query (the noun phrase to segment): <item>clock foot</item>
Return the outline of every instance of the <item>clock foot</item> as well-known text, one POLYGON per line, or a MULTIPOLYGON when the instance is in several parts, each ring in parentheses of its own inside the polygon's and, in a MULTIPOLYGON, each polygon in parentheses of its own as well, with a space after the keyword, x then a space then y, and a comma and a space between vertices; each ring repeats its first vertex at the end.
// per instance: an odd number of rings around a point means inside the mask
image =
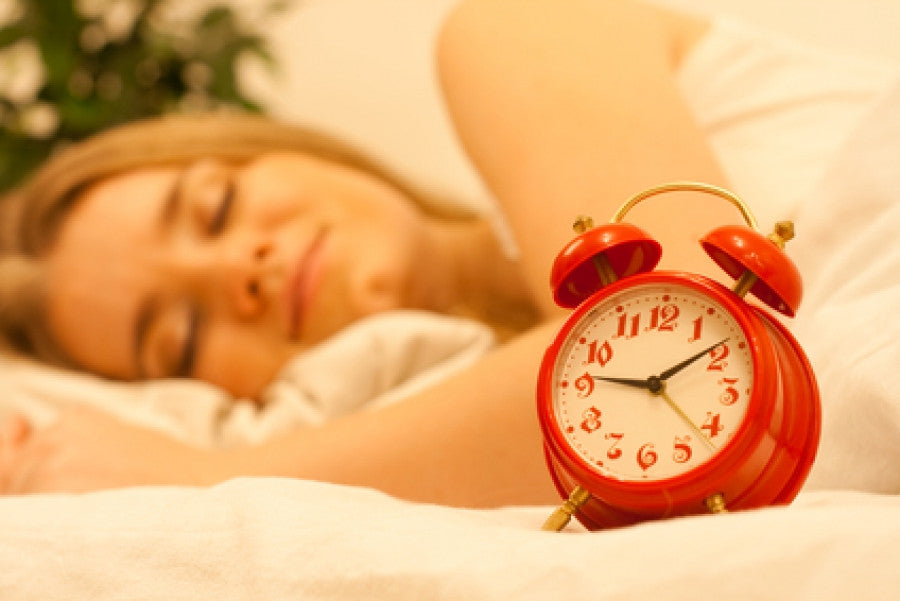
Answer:
POLYGON ((541 530, 550 531, 560 531, 568 524, 572 517, 591 497, 590 493, 582 487, 578 486, 572 492, 564 503, 549 516, 543 525, 541 530))
POLYGON ((724 497, 722 493, 717 493, 710 496, 705 499, 705 504, 708 510, 712 513, 727 513, 728 511, 726 507, 724 497))

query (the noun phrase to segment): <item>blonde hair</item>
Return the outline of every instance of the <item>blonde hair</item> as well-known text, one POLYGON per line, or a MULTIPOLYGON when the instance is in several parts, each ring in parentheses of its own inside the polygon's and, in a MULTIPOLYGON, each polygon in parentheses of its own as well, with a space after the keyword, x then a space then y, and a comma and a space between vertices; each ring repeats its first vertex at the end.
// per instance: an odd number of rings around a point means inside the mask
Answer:
POLYGON ((338 139, 304 127, 279 123, 265 117, 240 113, 215 113, 199 115, 175 115, 139 121, 113 128, 63 150, 49 160, 18 189, 0 199, 0 338, 11 349, 57 364, 70 364, 53 343, 42 315, 42 301, 44 294, 43 256, 51 248, 57 231, 69 209, 92 184, 114 174, 152 165, 185 163, 207 157, 243 162, 267 152, 288 150, 306 153, 369 173, 393 186, 431 215, 447 218, 466 219, 474 216, 458 209, 444 199, 420 191, 383 165, 338 139))

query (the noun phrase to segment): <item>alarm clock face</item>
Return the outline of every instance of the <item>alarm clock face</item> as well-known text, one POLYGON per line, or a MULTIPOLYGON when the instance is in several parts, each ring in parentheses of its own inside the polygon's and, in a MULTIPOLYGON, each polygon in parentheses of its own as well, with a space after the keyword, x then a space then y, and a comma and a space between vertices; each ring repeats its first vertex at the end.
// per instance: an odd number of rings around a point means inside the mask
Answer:
POLYGON ((754 384, 753 355, 744 329, 724 305, 697 288, 681 284, 653 281, 628 286, 601 299, 574 323, 558 349, 553 370, 552 412, 565 439, 578 456, 602 475, 622 481, 643 482, 674 478, 703 464, 720 452, 744 421, 754 384))

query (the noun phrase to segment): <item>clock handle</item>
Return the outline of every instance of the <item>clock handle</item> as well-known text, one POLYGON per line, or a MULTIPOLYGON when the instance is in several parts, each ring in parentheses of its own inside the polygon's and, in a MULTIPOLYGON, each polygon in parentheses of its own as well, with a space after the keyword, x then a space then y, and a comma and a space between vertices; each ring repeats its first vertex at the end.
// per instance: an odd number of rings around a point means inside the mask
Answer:
POLYGON ((618 210, 611 219, 611 223, 620 223, 627 213, 640 202, 646 199, 660 194, 679 191, 689 191, 702 192, 718 196, 732 203, 740 212, 748 227, 759 232, 757 221, 747 204, 736 194, 724 188, 701 182, 687 181, 677 181, 662 184, 642 191, 628 199, 618 210))
POLYGON ((542 530, 549 531, 560 531, 568 524, 572 517, 591 497, 590 493, 581 486, 576 486, 565 502, 550 515, 542 526, 542 530))
POLYGON ((690 191, 707 193, 727 200, 739 210, 748 227, 729 225, 720 227, 703 237, 700 242, 707 254, 729 275, 737 280, 733 290, 739 297, 751 293, 770 307, 793 318, 802 297, 802 282, 797 268, 783 251, 786 242, 793 237, 793 225, 790 221, 779 222, 770 236, 766 237, 760 230, 756 220, 748 206, 739 196, 724 188, 701 182, 687 181, 674 181, 643 190, 626 201, 612 217, 611 224, 618 224, 633 207, 645 199, 668 192, 690 191))

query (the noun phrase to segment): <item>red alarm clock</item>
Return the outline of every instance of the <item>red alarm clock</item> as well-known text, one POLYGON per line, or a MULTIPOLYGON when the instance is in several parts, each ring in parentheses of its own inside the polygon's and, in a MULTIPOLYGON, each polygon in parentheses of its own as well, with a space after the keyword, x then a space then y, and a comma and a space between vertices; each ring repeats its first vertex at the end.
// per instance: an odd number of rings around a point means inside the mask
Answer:
POLYGON ((538 380, 537 403, 549 471, 565 503, 547 520, 544 529, 560 530, 573 515, 589 529, 619 526, 650 519, 788 503, 796 496, 813 463, 819 440, 821 409, 815 376, 799 343, 771 313, 743 299, 747 292, 782 314, 794 316, 803 289, 798 271, 782 249, 793 234, 792 224, 783 221, 769 238, 761 234, 747 205, 729 190, 697 182, 674 182, 646 190, 628 200, 609 223, 595 228, 587 217, 576 222, 577 235, 557 256, 550 279, 555 299, 560 306, 574 309, 545 353, 538 380), (733 290, 699 274, 654 270, 661 255, 661 246, 640 229, 621 220, 634 205, 654 195, 682 190, 702 191, 726 199, 740 210, 748 226, 722 226, 700 240, 705 251, 737 282, 733 290))

